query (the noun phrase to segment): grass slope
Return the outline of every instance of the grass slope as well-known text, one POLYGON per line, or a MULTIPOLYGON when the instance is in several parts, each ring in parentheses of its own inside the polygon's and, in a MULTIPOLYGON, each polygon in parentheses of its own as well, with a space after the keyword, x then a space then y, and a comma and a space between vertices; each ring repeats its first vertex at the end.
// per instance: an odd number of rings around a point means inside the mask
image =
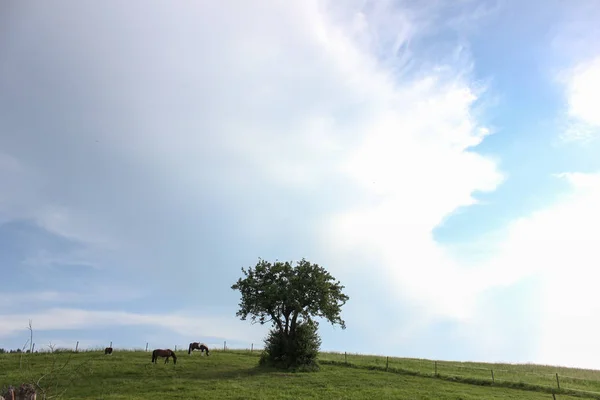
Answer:
POLYGON ((501 364, 462 362, 435 361, 422 359, 397 358, 380 356, 371 356, 337 353, 324 353, 320 356, 321 360, 336 363, 342 363, 347 362, 356 366, 368 368, 385 368, 387 362, 388 368, 421 375, 430 376, 434 375, 436 371, 442 378, 453 378, 467 381, 472 380, 479 384, 492 383, 492 371, 496 385, 513 386, 532 386, 549 392, 556 391, 559 383, 562 391, 577 391, 592 397, 600 398, 600 371, 530 364, 501 364), (556 378, 557 373, 559 378, 558 385, 556 378))
MULTIPOLYGON (((21 367, 19 354, 0 354, 0 386, 35 380, 47 373, 39 385, 48 388, 50 394, 62 394, 61 399, 145 399, 155 395, 164 396, 170 399, 326 399, 402 398, 419 399, 551 399, 552 395, 548 393, 521 390, 513 388, 484 386, 453 382, 429 377, 385 372, 369 369, 369 362, 381 364, 381 358, 377 361, 368 357, 350 356, 363 364, 354 364, 354 368, 344 365, 337 365, 334 354, 323 354, 323 358, 331 363, 323 365, 321 371, 316 373, 285 373, 257 368, 258 354, 239 351, 212 351, 210 357, 201 356, 198 352, 190 356, 180 351, 177 365, 170 363, 165 365, 162 360, 156 365, 150 363, 151 353, 116 350, 112 356, 106 356, 101 352, 24 354, 21 367)), ((564 400, 577 398, 560 394, 556 397, 564 400)))

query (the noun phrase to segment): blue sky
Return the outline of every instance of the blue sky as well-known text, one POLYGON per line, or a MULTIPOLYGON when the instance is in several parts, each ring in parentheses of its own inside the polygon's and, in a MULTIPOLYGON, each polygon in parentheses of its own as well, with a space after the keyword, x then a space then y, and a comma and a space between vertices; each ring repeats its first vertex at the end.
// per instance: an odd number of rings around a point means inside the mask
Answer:
POLYGON ((594 1, 459 1, 455 2, 365 1, 331 2, 312 0, 299 2, 227 1, 211 4, 180 2, 53 2, 52 6, 28 1, 7 1, 0 6, 0 203, 0 270, 4 284, 0 299, 0 347, 18 348, 28 339, 27 322, 32 319, 36 345, 83 346, 170 347, 200 340, 214 346, 247 347, 261 343, 267 329, 235 318, 239 296, 229 288, 258 258, 296 260, 304 257, 325 267, 346 286, 350 299, 344 309, 347 330, 322 324, 323 350, 344 351, 442 359, 547 363, 600 368, 594 345, 600 330, 596 291, 600 187, 600 40, 600 6, 594 1))

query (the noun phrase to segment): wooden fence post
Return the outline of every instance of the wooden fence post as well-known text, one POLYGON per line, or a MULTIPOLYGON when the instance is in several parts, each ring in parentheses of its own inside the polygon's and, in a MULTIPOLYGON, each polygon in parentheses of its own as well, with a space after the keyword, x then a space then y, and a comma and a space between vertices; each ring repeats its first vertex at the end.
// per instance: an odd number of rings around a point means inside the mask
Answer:
POLYGON ((344 353, 345 362, 347 365, 347 352, 344 353))
POLYGON ((224 341, 224 347, 223 349, 225 352, 226 348, 226 341, 224 341))
POLYGON ((112 348, 113 343, 111 340, 109 348, 110 346, 112 348))
POLYGON ((253 351, 253 342, 251 345, 251 354, 253 351))
POLYGON ((175 345, 174 350, 175 351, 177 351, 177 345, 175 345))
POLYGON ((389 358, 387 355, 386 357, 386 371, 388 371, 389 362, 389 358))
POLYGON ((148 350, 148 341, 146 344, 146 353, 148 350))
POLYGON ((77 341, 76 346, 75 352, 77 353, 78 351, 78 347, 79 341, 77 341))
POLYGON ((492 382, 495 382, 493 368, 491 371, 492 382))
POLYGON ((560 390, 560 386, 558 373, 556 373, 556 378, 558 390, 559 388, 560 390))
POLYGON ((33 353, 35 348, 35 344, 34 342, 32 348, 31 353, 33 353))

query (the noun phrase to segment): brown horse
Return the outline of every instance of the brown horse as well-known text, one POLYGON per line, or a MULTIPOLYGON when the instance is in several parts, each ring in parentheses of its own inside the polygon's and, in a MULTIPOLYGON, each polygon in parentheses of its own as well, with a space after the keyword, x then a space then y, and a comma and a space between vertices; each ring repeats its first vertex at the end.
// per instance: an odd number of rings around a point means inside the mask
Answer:
POLYGON ((112 354, 113 350, 113 348, 111 347, 106 347, 104 351, 104 352, 105 355, 110 354, 108 355, 112 354))
POLYGON ((209 354, 209 350, 207 346, 203 343, 195 342, 189 343, 188 354, 191 354, 193 350, 195 350, 196 349, 201 351, 202 354, 205 350, 207 357, 209 354))
POLYGON ((158 357, 164 357, 165 359, 165 365, 168 361, 170 356, 171 357, 173 358, 174 365, 177 361, 177 357, 175 353, 170 349, 155 349, 152 353, 152 363, 156 363, 158 357))

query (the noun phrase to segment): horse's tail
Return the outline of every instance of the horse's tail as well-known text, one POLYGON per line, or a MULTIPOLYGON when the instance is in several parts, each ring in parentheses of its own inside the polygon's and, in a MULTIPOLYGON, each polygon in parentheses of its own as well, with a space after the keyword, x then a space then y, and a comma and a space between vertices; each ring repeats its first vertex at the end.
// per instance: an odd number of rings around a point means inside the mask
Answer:
POLYGON ((188 350, 188 354, 191 354, 192 350, 192 347, 193 343, 190 343, 189 346, 188 350))
POLYGON ((155 361, 157 357, 156 356, 156 351, 155 349, 152 353, 152 362, 156 362, 155 361))
POLYGON ((177 357, 174 351, 171 350, 171 355, 173 359, 174 364, 176 364, 177 358, 177 357))

